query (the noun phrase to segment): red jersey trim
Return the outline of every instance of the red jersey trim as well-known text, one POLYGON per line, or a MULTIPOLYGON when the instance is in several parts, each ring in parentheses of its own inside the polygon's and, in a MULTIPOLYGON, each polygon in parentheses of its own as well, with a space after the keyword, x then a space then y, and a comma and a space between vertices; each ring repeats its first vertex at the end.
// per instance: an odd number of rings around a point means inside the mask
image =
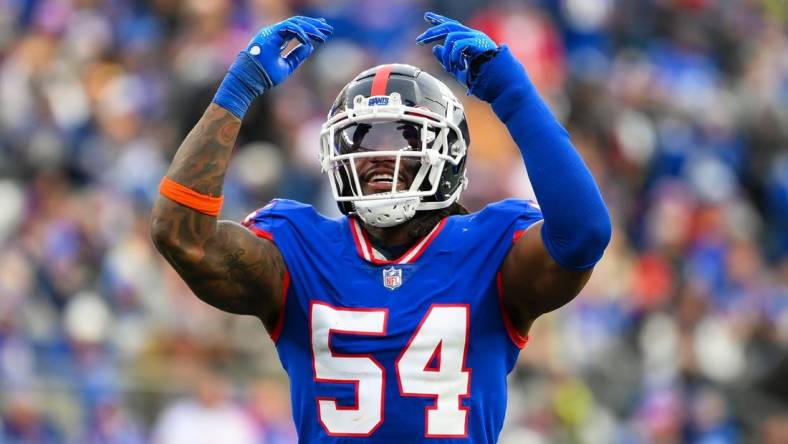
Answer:
POLYGON ((270 336, 273 342, 276 343, 280 337, 284 326, 286 304, 287 304, 288 295, 290 283, 290 275, 288 271, 285 272, 283 283, 282 298, 282 306, 281 306, 276 324, 273 330, 270 334, 270 336))
POLYGON ((524 348, 528 341, 528 336, 523 336, 515 329, 511 319, 506 310, 503 300, 502 273, 498 272, 496 276, 496 281, 498 292, 499 305, 504 325, 509 336, 513 343, 520 349, 524 348))
POLYGON ((366 232, 356 218, 349 218, 350 229, 359 255, 363 259, 376 265, 405 264, 409 264, 414 262, 419 259, 445 226, 447 218, 442 219, 432 230, 429 234, 416 243, 398 258, 393 260, 388 260, 380 259, 375 256, 375 251, 370 241, 366 232))
POLYGON ((372 262, 372 256, 370 252, 367 248, 367 240, 364 234, 363 230, 358 222, 353 218, 349 218, 349 222, 350 228, 358 253, 364 260, 372 262))
MULTIPOLYGON (((284 326, 285 311, 290 283, 290 275, 286 269, 283 280, 282 301, 282 305, 279 311, 277 321, 273 329, 269 335, 273 342, 276 343, 280 336, 284 326)), ((258 237, 266 239, 269 241, 274 242, 273 235, 272 233, 261 229, 251 225, 243 225, 258 237)))
POLYGON ((273 242, 273 235, 271 232, 265 231, 254 226, 247 226, 248 229, 253 233, 259 237, 266 239, 272 242, 273 242))

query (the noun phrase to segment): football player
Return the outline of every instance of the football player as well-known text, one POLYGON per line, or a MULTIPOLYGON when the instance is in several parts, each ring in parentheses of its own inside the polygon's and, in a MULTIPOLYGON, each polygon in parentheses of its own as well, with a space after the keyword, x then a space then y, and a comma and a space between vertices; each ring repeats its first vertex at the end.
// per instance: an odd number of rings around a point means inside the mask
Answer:
POLYGON ((281 362, 289 376, 294 417, 301 443, 495 443, 503 424, 507 390, 506 380, 536 318, 569 302, 581 290, 610 239, 611 226, 606 207, 588 169, 508 48, 496 44, 486 35, 438 14, 426 13, 429 29, 417 38, 418 45, 436 44, 432 51, 442 66, 476 97, 489 103, 518 145, 541 207, 519 200, 500 201, 469 215, 456 203, 467 183, 465 172, 470 139, 462 104, 441 81, 416 67, 400 64, 381 65, 358 74, 338 95, 322 128, 319 158, 343 217, 326 218, 306 204, 277 199, 248 216, 242 224, 218 220, 224 174, 244 114, 252 100, 285 80, 333 32, 323 19, 294 17, 260 31, 234 61, 207 111, 180 147, 160 187, 161 194, 152 213, 152 235, 159 250, 201 300, 227 312, 259 316, 276 345, 281 362), (279 53, 292 38, 301 44, 284 56, 279 53))

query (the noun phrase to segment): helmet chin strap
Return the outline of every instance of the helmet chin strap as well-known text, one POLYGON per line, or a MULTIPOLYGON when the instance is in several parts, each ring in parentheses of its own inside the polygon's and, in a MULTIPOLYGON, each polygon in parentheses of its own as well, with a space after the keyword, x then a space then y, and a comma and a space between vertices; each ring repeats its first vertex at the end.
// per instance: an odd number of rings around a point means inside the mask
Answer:
POLYGON ((373 226, 383 228, 392 227, 406 222, 414 217, 417 211, 425 211, 442 209, 447 207, 457 201, 461 192, 467 185, 467 179, 465 179, 465 183, 459 187, 448 199, 442 202, 421 202, 419 197, 407 198, 374 200, 360 201, 354 201, 353 205, 358 216, 364 223, 373 226))
POLYGON ((376 227, 385 228, 399 225, 413 218, 415 214, 420 201, 419 197, 413 197, 409 198, 389 199, 359 201, 354 201, 353 205, 359 218, 366 224, 376 227))

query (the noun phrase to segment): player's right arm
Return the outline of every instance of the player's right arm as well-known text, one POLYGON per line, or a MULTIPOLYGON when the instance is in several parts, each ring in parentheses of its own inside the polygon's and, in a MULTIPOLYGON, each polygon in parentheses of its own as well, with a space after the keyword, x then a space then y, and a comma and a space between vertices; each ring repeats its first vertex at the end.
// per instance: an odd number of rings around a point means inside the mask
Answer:
MULTIPOLYGON (((255 235, 237 223, 218 220, 215 214, 168 193, 157 198, 151 215, 151 236, 158 250, 201 300, 224 311, 258 316, 269 331, 273 329, 280 311, 285 268, 284 260, 274 244, 255 235)), ((324 42, 330 36, 331 27, 321 20, 304 17, 294 17, 260 31, 231 66, 212 103, 179 148, 166 174, 166 179, 188 189, 190 193, 209 200, 221 196, 224 177, 243 117, 250 103, 261 94, 286 79, 313 51, 313 42, 324 42), (301 44, 285 56, 280 55, 281 48, 291 39, 297 39, 301 44)))
MULTIPOLYGON (((218 221, 216 216, 206 215, 159 194, 152 211, 151 230, 153 240, 158 250, 201 300, 217 308, 231 313, 253 315, 261 318, 269 330, 276 322, 285 267, 282 257, 272 243, 256 236, 241 225, 228 221, 218 221)), ((241 123, 238 118, 216 104, 211 104, 203 116, 181 145, 167 173, 168 178, 199 193, 212 196, 220 196, 226 167, 241 123)))

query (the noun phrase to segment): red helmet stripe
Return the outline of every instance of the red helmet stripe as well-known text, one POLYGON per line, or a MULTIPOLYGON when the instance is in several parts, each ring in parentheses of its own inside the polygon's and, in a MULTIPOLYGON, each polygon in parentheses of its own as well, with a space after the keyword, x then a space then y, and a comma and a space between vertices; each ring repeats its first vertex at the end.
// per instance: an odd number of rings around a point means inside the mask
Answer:
POLYGON ((391 65, 383 65, 378 70, 373 79, 370 96, 382 96, 386 95, 386 91, 387 85, 393 66, 391 65))

